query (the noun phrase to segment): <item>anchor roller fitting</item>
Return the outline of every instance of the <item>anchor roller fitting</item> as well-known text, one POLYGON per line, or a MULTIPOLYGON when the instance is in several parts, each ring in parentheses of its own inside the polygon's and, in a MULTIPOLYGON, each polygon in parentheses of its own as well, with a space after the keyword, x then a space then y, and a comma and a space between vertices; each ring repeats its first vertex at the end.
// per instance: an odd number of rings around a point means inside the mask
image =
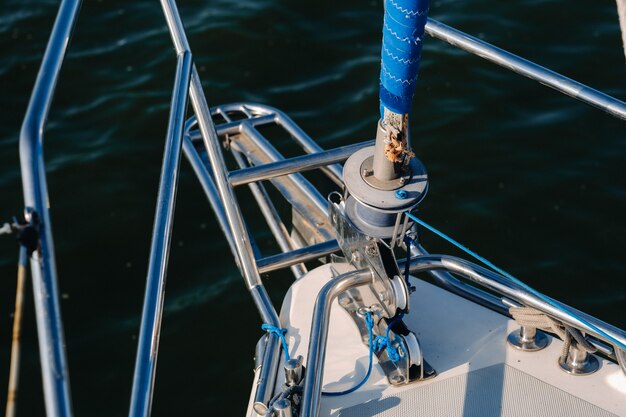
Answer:
POLYGON ((397 215, 405 211, 410 210, 417 206, 424 197, 428 188, 428 177, 424 165, 414 156, 407 156, 405 162, 385 165, 379 162, 382 150, 380 144, 390 140, 392 127, 379 122, 377 131, 376 146, 365 148, 358 151, 347 160, 344 167, 344 182, 349 193, 346 203, 346 214, 358 229, 365 234, 377 238, 388 238, 392 236, 397 215))

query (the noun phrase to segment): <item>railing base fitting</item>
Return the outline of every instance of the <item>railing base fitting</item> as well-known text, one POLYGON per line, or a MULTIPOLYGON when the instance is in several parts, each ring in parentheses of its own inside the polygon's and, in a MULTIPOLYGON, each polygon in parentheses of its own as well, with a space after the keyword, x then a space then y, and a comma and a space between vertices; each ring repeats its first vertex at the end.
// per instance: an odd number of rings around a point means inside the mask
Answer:
POLYGON ((597 358, 580 347, 573 341, 567 354, 560 357, 559 356, 558 363, 561 369, 565 372, 572 375, 582 376, 591 374, 595 372, 600 368, 600 364, 597 358))
POLYGON ((509 334, 507 338, 508 343, 515 348, 524 351, 532 352, 541 350, 548 346, 549 340, 547 336, 543 332, 531 327, 522 326, 520 329, 514 331, 509 334))

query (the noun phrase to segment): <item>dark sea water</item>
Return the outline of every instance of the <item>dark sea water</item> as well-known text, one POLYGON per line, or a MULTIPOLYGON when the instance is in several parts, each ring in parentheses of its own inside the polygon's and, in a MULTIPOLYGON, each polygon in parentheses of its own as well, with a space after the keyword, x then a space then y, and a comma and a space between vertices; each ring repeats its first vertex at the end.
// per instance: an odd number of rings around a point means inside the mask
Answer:
MULTIPOLYGON (((413 147, 430 172, 431 188, 420 214, 425 219, 545 293, 621 327, 626 327, 626 125, 610 116, 427 37, 412 119, 413 147)), ((46 132, 45 155, 74 409, 79 416, 122 416, 127 414, 157 189, 175 61, 158 1, 85 1, 63 71, 46 132)), ((249 100, 282 108, 325 148, 373 138, 376 124, 382 1, 247 1, 195 0, 178 4, 210 104, 249 100)), ((252 358, 261 323, 202 192, 188 164, 183 161, 166 295, 153 415, 243 415, 252 381, 252 358)), ((431 16, 615 96, 626 99, 626 70, 614 0, 565 0, 465 1, 433 1, 431 16)), ((58 1, 3 0, 0 17, 0 222, 20 213, 23 207, 18 156, 18 133, 57 7, 58 1)), ((24 318, 22 377, 18 405, 21 416, 44 415, 32 295, 29 283, 24 318)), ((18 248, 10 238, 0 238, 0 401, 4 405, 18 248)), ((273 275, 267 284, 277 307, 290 281, 288 274, 273 275)), ((428 236, 425 242, 432 252, 456 252, 440 241, 428 236)), ((258 217, 249 219, 254 229, 263 229, 258 217)), ((268 255, 274 248, 261 239, 260 245, 268 255)), ((240 197, 246 205, 251 199, 244 193, 240 197)))

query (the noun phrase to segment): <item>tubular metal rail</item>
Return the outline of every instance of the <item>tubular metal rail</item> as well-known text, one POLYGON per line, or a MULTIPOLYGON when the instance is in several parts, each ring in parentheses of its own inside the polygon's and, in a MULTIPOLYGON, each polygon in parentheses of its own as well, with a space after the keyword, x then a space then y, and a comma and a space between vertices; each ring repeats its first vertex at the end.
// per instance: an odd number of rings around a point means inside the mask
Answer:
POLYGON ((72 412, 68 375, 57 283, 57 276, 52 233, 48 208, 48 197, 43 154, 43 145, 45 126, 50 106, 69 40, 75 25, 81 1, 77 0, 63 0, 60 6, 31 96, 20 134, 20 157, 26 220, 31 221, 34 217, 40 220, 40 240, 39 249, 33 253, 29 261, 32 277, 44 395, 46 412, 50 416, 70 416, 72 412))
MULTIPOLYGON (((349 155, 370 142, 324 151, 282 112, 266 106, 247 104, 233 104, 210 109, 207 104, 180 17, 174 0, 160 0, 177 55, 177 66, 157 202, 129 416, 146 416, 150 414, 164 296, 166 274, 181 153, 182 149, 203 187, 263 321, 280 327, 279 319, 259 275, 291 266, 296 276, 305 272, 304 263, 330 254, 339 250, 329 223, 326 201, 301 172, 319 168, 337 185, 342 186, 342 170, 340 165, 349 155), (243 184, 249 185, 283 253, 262 258, 255 257, 253 237, 249 235, 233 188, 243 184), (284 129, 305 151, 306 155, 285 159, 256 128, 275 124, 284 129), (268 179, 294 208, 294 223, 300 233, 289 233, 262 185, 268 179), (232 172, 227 169, 221 146, 224 137, 240 168, 232 172), (185 121, 187 103, 190 99, 195 116, 185 121), (224 123, 214 126, 213 117, 223 119, 224 123)), ((30 259, 32 274, 46 412, 48 416, 71 416, 72 412, 57 284, 57 279, 43 155, 43 138, 48 111, 80 6, 80 0, 62 0, 31 97, 20 135, 20 152, 26 219, 40 221, 40 246, 30 259)), ((439 285, 472 300, 501 312, 506 312, 500 299, 453 277, 450 272, 578 327, 571 308, 561 305, 557 307, 536 303, 531 295, 499 275, 450 258, 427 256, 423 248, 416 248, 419 261, 411 265, 414 271, 428 271, 439 285)), ((430 19, 425 27, 428 34, 557 90, 576 99, 601 109, 618 118, 626 120, 626 103, 430 19)), ((264 412, 274 390, 274 380, 279 362, 280 346, 276 334, 266 337, 260 377, 255 394, 255 411, 264 412)), ((610 341, 583 327, 603 347, 603 352, 612 358, 625 356, 615 346, 626 343, 626 332, 585 315, 587 320, 610 336, 610 341)))

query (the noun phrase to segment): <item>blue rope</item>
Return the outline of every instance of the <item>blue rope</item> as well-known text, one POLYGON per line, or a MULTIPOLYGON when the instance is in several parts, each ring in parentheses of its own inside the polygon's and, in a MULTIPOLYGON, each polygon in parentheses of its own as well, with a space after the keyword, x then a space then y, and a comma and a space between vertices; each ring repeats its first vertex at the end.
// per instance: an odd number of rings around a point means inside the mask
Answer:
POLYGON ((285 334, 288 330, 284 328, 279 328, 270 324, 262 324, 261 328, 265 331, 271 334, 275 334, 280 338, 281 342, 286 359, 288 362, 290 359, 290 354, 289 356, 288 346, 287 342, 285 338, 285 334))
MULTIPOLYGON (((335 392, 321 392, 325 396, 340 396, 349 394, 359 389, 369 380, 373 367, 373 356, 374 352, 381 350, 385 348, 389 357, 395 364, 402 356, 396 347, 393 346, 389 338, 389 331, 404 315, 401 313, 389 323, 385 336, 378 336, 374 339, 373 334, 374 320, 371 312, 367 311, 365 319, 367 324, 368 334, 369 361, 367 373, 361 381, 353 387, 343 391, 335 392)), ((287 331, 287 329, 274 326, 270 324, 262 324, 261 328, 266 332, 275 334, 280 338, 284 353, 285 351, 286 360, 290 360, 288 349, 288 345, 284 335, 287 331)))
POLYGON ((398 348, 393 345, 389 337, 389 333, 391 329, 399 321, 403 319, 404 313, 401 313, 397 316, 388 324, 385 336, 377 336, 374 342, 374 351, 376 352, 381 351, 384 347, 390 360, 394 363, 398 362, 402 356, 398 348))
MULTIPOLYGON (((534 295, 553 307, 562 311, 564 310, 552 300, 543 294, 539 292, 500 268, 485 258, 479 255, 452 238, 408 212, 404 213, 411 219, 468 254, 510 280, 530 293, 534 295)), ((598 328, 572 311, 567 309, 567 313, 581 323, 595 331, 595 332, 613 343, 618 347, 622 349, 626 349, 626 345, 622 343, 598 328)))
POLYGON ((505 276, 515 281, 519 281, 518 280, 485 258, 474 252, 457 241, 431 226, 410 213, 405 213, 408 217, 437 235, 455 246, 494 270, 500 274, 505 276))
POLYGON ((371 374, 373 366, 373 358, 374 348, 373 333, 374 321, 371 312, 367 311, 366 314, 366 321, 368 330, 369 338, 369 363, 367 372, 363 379, 356 385, 346 390, 337 392, 322 392, 322 395, 327 396, 340 396, 352 393, 362 387, 368 380, 371 374))

